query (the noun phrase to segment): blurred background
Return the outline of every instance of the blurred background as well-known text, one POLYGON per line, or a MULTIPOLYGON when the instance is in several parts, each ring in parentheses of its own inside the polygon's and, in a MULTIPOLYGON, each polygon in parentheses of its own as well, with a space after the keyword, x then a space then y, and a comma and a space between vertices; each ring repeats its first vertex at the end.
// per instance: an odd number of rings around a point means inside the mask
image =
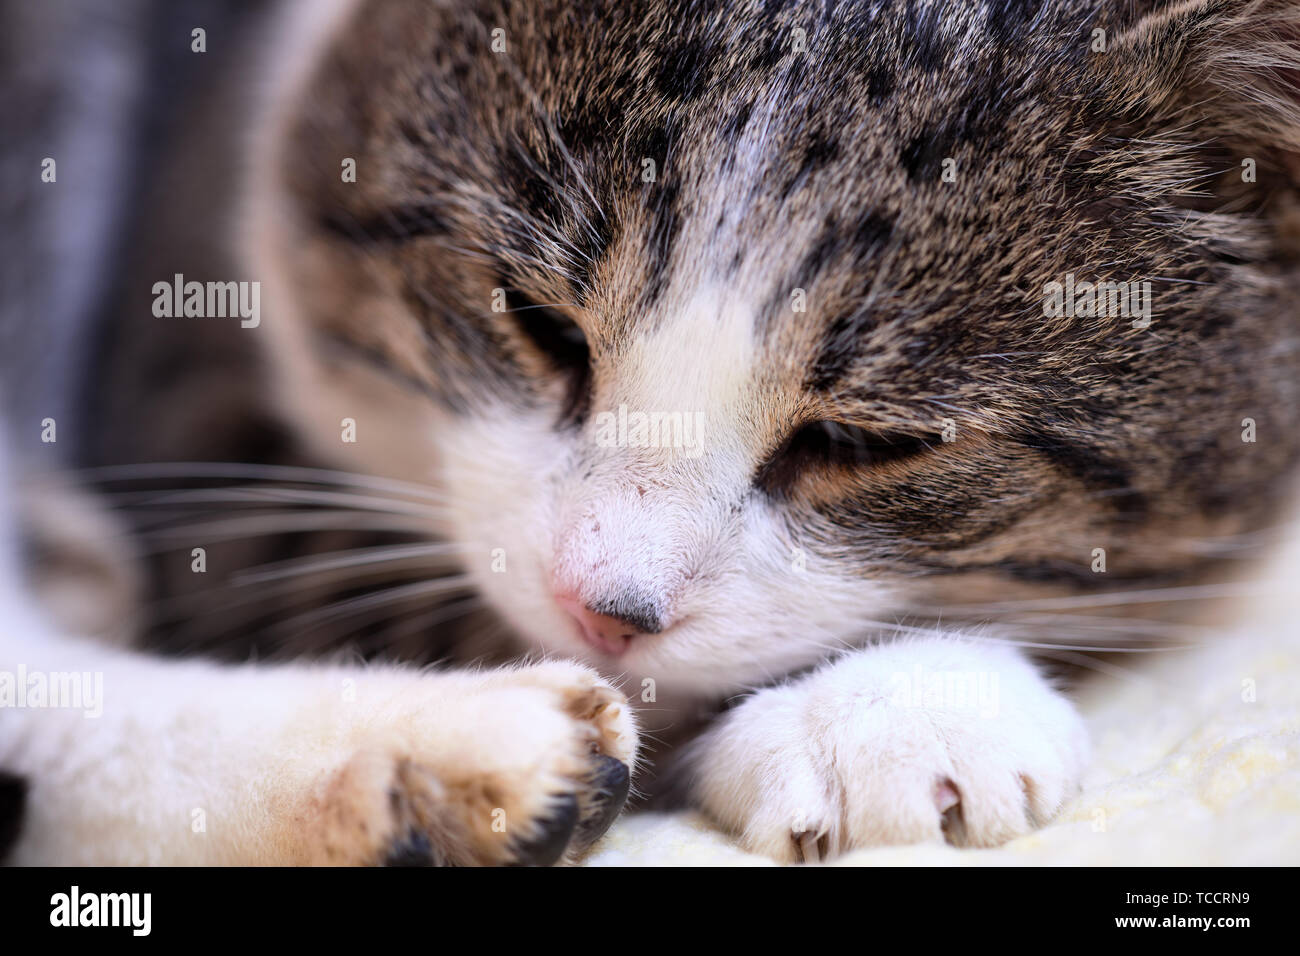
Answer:
POLYGON ((58 421, 59 442, 38 452, 44 460, 55 454, 70 463, 91 453, 98 347, 104 344, 105 320, 117 303, 132 247, 146 223, 148 203, 186 130, 188 110, 196 97, 207 95, 248 48, 249 35, 276 4, 239 0, 0 0, 0 170, 4 228, 0 243, 0 381, 12 440, 23 453, 41 418, 52 417, 58 421), (207 31, 207 53, 193 54, 189 36, 196 25, 207 31), (55 182, 43 182, 44 160, 53 158, 55 182))
MULTIPOLYGON (((84 610, 61 623, 79 630, 122 629, 126 606, 140 611, 126 627, 156 649, 234 657, 292 655, 302 651, 304 609, 346 601, 427 575, 428 569, 387 568, 382 576, 322 574, 262 587, 240 583, 239 573, 261 565, 356 547, 415 541, 400 530, 357 528, 356 515, 326 515, 308 505, 269 501, 270 493, 313 492, 264 469, 315 465, 265 398, 266 377, 256 338, 233 321, 160 321, 152 315, 152 283, 179 273, 194 281, 248 279, 231 232, 243 157, 276 19, 285 3, 268 0, 0 0, 0 168, 4 229, 0 236, 0 399, 10 452, 28 481, 21 510, 30 586, 59 591, 58 607, 84 610), (239 473, 147 468, 106 472, 159 462, 231 462, 243 466, 239 473), (36 499, 64 489, 63 478, 98 495, 95 506, 76 494, 49 505, 36 499), (191 548, 216 542, 203 575, 191 571, 191 548), (68 598, 67 573, 84 565, 90 589, 68 598), (123 578, 139 600, 122 603, 123 578), (302 524, 308 531, 272 534, 273 529, 302 524), (195 51, 193 30, 203 29, 203 51, 195 51)), ((373 611, 342 616, 333 629, 312 628, 312 652, 338 646, 425 659, 438 653, 418 615, 437 618, 438 605, 391 599, 373 611)))

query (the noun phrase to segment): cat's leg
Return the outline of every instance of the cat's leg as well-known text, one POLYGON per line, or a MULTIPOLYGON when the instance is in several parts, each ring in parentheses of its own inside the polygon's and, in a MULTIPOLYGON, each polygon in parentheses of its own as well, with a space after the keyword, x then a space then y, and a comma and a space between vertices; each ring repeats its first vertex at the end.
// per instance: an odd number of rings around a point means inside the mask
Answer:
POLYGON ((1002 843, 1051 818, 1077 787, 1087 757, 1087 735, 1075 708, 1011 646, 951 636, 938 635, 857 650, 789 684, 757 692, 725 715, 692 746, 685 762, 693 801, 740 837, 746 848, 786 861, 818 858, 860 847, 945 840, 958 845, 987 846, 1002 843))
POLYGON ((39 621, 11 619, 0 626, 0 675, 23 675, 28 700, 0 708, 0 770, 27 781, 26 807, 8 863, 207 864, 548 863, 574 855, 604 830, 623 803, 637 744, 636 729, 624 697, 584 666, 562 661, 500 670, 423 673, 396 668, 325 666, 222 666, 193 661, 169 661, 42 633, 39 621), (34 681, 68 683, 74 673, 83 681, 81 707, 41 705, 30 693, 34 681))

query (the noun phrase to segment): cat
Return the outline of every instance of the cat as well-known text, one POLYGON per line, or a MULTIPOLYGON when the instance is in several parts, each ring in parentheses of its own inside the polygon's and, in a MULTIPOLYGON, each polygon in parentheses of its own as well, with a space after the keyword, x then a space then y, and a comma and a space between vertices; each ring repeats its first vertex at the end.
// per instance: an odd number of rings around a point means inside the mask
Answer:
MULTIPOLYGON (((1089 756, 1084 724, 1047 664, 1142 624, 1123 600, 1096 615, 1033 613, 1055 600, 1194 583, 1223 572, 1212 546, 1274 522, 1300 449, 1294 208, 1300 173, 1300 11, 1288 2, 1054 0, 796 2, 643 0, 609 5, 543 0, 297 3, 201 38, 221 84, 195 84, 168 149, 141 157, 140 218, 86 378, 78 457, 137 550, 126 562, 111 530, 82 546, 98 566, 141 569, 135 644, 80 642, 58 620, 5 631, 5 667, 104 674, 102 716, 21 708, 0 715, 0 762, 26 806, 10 859, 31 862, 550 864, 578 860, 614 819, 631 790, 696 806, 750 849, 784 862, 823 860, 859 847, 927 841, 996 846, 1052 818, 1077 788, 1089 756), (259 282, 260 321, 151 308, 155 287, 195 282, 259 282)), ((176 59, 201 41, 186 25, 166 36, 176 59)))

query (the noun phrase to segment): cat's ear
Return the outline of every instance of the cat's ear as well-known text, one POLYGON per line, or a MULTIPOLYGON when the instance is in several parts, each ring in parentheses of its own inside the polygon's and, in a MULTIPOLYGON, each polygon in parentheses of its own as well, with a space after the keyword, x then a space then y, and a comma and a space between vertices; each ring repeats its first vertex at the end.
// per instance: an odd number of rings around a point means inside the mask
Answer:
POLYGON ((1181 0, 1143 3, 1146 12, 1137 22, 1118 32, 1105 52, 1096 53, 1098 64, 1109 76, 1109 90, 1122 110, 1161 114, 1174 124, 1191 127, 1214 138, 1300 157, 1300 3, 1295 0, 1181 0))

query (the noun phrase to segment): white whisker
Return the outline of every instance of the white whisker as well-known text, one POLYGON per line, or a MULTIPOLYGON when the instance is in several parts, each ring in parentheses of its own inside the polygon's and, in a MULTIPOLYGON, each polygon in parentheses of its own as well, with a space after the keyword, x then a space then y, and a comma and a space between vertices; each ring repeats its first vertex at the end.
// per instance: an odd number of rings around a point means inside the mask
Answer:
POLYGON ((150 507, 183 504, 296 503, 325 506, 340 505, 351 511, 371 510, 383 513, 417 516, 444 517, 447 510, 425 504, 373 497, 352 492, 321 491, 310 489, 272 487, 244 486, 208 489, 186 489, 177 491, 110 493, 107 497, 128 502, 135 507, 150 507))
POLYGON ((472 583, 467 575, 452 575, 430 580, 410 583, 331 603, 294 617, 276 626, 283 626, 294 623, 319 623, 397 602, 409 597, 426 597, 444 594, 451 594, 467 589, 472 583))
POLYGON ((172 478, 209 479, 243 479, 359 487, 372 491, 390 491, 395 494, 442 501, 443 496, 426 485, 389 478, 324 468, 224 462, 158 462, 141 464, 105 466, 63 472, 59 474, 92 482, 104 481, 157 480, 172 478))
POLYGON ((238 587, 329 571, 352 569, 367 565, 387 565, 410 560, 461 554, 463 550, 454 545, 439 542, 435 543, 361 548, 315 555, 310 559, 296 559, 259 565, 232 576, 231 585, 238 587))
POLYGON ((174 549, 177 545, 160 542, 201 540, 205 542, 225 541, 242 538, 263 537, 276 534, 334 530, 410 532, 412 528, 410 520, 383 516, 370 512, 352 513, 331 510, 322 512, 307 512, 295 511, 253 515, 146 530, 142 532, 146 538, 157 539, 160 543, 140 550, 142 554, 154 554, 174 549))
POLYGON ((950 604, 949 609, 959 609, 965 612, 998 613, 1007 611, 1071 609, 1085 607, 1122 606, 1133 604, 1151 604, 1178 601, 1264 596, 1276 593, 1276 589, 1265 584, 1227 583, 1221 584, 1186 586, 1111 592, 1057 598, 1029 599, 979 604, 950 604))

